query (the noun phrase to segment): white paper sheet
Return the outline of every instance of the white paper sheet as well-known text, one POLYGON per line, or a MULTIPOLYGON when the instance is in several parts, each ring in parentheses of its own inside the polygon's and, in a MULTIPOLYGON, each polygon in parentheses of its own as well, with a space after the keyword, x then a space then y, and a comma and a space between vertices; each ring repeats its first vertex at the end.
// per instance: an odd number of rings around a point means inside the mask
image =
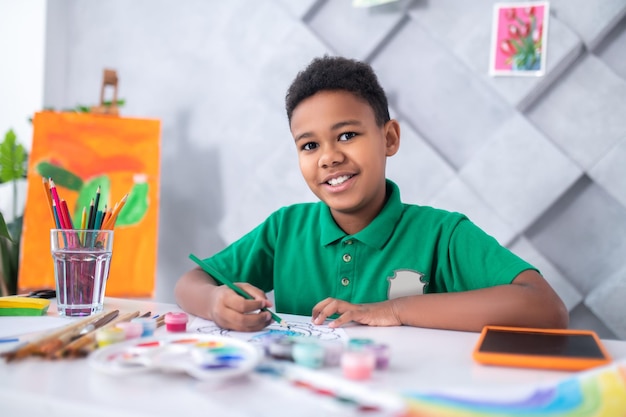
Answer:
POLYGON ((256 342, 266 337, 276 335, 285 335, 311 337, 326 341, 331 340, 337 340, 346 343, 350 339, 344 329, 340 328, 330 328, 326 323, 322 325, 314 325, 311 321, 311 317, 285 314, 279 315, 288 323, 290 328, 284 327, 276 323, 273 323, 261 331, 257 332, 239 332, 222 329, 213 322, 199 318, 194 318, 188 326, 188 331, 202 333, 228 336, 251 342, 256 342))

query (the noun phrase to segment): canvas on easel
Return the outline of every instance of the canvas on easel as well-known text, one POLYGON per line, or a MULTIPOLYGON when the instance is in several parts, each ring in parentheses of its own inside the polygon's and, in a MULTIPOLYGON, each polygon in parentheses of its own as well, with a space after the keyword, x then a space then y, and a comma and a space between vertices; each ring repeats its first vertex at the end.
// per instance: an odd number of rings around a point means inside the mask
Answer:
POLYGON ((88 207, 99 185, 101 192, 101 201, 110 207, 128 193, 128 198, 116 221, 113 252, 106 295, 124 297, 152 297, 154 290, 156 271, 158 212, 159 200, 160 120, 129 118, 102 114, 45 111, 34 114, 33 123, 33 139, 27 178, 28 186, 22 235, 22 244, 18 283, 21 292, 45 287, 54 288, 53 264, 50 252, 50 229, 54 227, 42 185, 42 178, 52 178, 60 194, 64 196, 74 218, 80 218, 84 206, 88 207))

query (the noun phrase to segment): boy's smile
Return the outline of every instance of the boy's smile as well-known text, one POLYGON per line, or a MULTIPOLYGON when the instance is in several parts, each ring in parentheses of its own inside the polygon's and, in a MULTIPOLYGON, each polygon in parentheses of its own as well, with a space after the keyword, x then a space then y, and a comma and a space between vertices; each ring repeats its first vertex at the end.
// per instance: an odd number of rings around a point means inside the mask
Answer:
POLYGON ((328 205, 335 220, 340 227, 349 234, 354 234, 366 226, 382 209, 386 196, 385 173, 386 157, 396 153, 399 146, 399 125, 394 119, 381 126, 377 125, 374 112, 368 103, 349 92, 342 90, 334 91, 321 91, 304 100, 294 109, 291 120, 291 131, 296 143, 301 171, 306 182, 314 194, 328 205))

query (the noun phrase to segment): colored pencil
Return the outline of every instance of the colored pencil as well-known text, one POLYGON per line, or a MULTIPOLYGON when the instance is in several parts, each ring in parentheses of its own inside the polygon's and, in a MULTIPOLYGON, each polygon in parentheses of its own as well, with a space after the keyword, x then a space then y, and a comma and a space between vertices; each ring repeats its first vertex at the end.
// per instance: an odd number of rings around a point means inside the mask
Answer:
MULTIPOLYGON (((52 198, 56 205, 59 210, 61 206, 60 201, 56 187, 54 182, 51 177, 50 179, 49 177, 49 187, 51 195, 52 198)), ((63 226, 62 222, 61 225, 63 226)))
POLYGON ((89 210, 88 218, 87 223, 87 229, 93 229, 94 217, 95 216, 94 199, 92 198, 90 203, 89 210))
POLYGON ((50 212, 52 221, 56 224, 53 208, 53 202, 52 197, 48 183, 48 180, 44 177, 42 177, 42 184, 43 186, 46 199, 50 212))
MULTIPOLYGON (((207 273, 216 280, 222 284, 227 286, 238 294, 247 299, 253 299, 253 297, 241 288, 237 286, 233 283, 200 259, 191 253, 188 257, 196 263, 207 273)), ((263 311, 268 311, 271 315, 274 320, 282 326, 289 328, 288 323, 266 307, 261 309, 263 311)))
POLYGON ((115 205, 110 217, 107 221, 107 223, 103 225, 102 229, 113 229, 118 216, 125 204, 127 200, 129 194, 125 194, 121 200, 115 205))
POLYGON ((67 202, 63 199, 61 199, 61 212, 64 219, 65 227, 67 229, 74 229, 73 223, 69 211, 67 204, 67 202))
POLYGON ((112 209, 110 208, 109 207, 106 211, 104 217, 103 215, 103 220, 102 224, 100 228, 104 230, 107 223, 112 213, 112 209))
POLYGON ((94 210, 97 212, 99 209, 99 204, 101 192, 101 188, 99 185, 97 188, 94 204, 94 210))
POLYGON ((93 229, 100 229, 102 221, 102 211, 98 210, 97 209, 94 222, 93 229))
POLYGON ((53 199, 52 203, 53 207, 53 213, 56 226, 57 229, 63 229, 63 225, 61 224, 61 220, 59 216, 59 210, 57 206, 55 201, 53 199))
POLYGON ((81 228, 83 231, 86 227, 87 223, 87 212, 86 207, 83 207, 81 218, 81 228))

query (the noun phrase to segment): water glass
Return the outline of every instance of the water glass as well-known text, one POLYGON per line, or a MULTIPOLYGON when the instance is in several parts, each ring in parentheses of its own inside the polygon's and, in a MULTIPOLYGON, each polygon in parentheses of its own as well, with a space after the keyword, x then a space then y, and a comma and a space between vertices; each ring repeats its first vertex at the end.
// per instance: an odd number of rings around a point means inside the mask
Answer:
POLYGON ((103 230, 51 229, 51 251, 53 259, 58 311, 61 316, 89 316, 103 310, 103 303, 112 255, 113 239, 114 230, 103 230))

